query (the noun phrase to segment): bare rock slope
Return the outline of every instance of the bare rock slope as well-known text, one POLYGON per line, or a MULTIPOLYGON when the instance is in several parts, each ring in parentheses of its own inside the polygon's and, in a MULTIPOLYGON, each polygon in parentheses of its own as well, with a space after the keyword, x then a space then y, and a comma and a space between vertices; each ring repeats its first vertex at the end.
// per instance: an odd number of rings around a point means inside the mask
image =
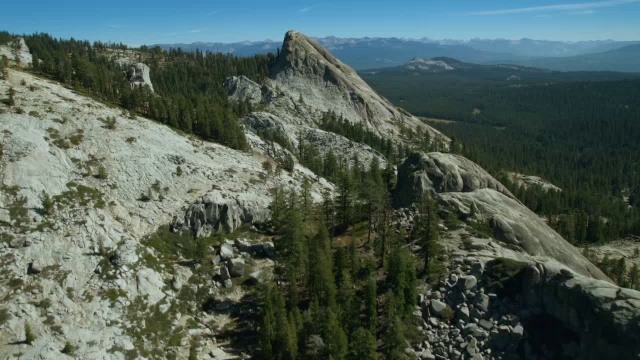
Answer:
MULTIPOLYGON (((0 240, 0 293, 3 315, 0 324, 0 355, 22 354, 26 358, 66 358, 60 351, 67 342, 80 346, 76 353, 79 358, 123 358, 125 353, 142 349, 133 334, 144 330, 153 311, 160 311, 176 321, 174 325, 164 326, 163 331, 174 331, 184 346, 175 348, 178 358, 188 357, 190 334, 180 327, 192 316, 177 310, 180 289, 190 289, 189 278, 192 270, 183 266, 157 263, 157 251, 141 244, 143 238, 174 223, 176 228, 208 235, 220 230, 233 231, 243 223, 265 222, 269 219, 270 189, 280 183, 296 188, 311 172, 297 165, 293 173, 266 174, 262 166, 269 158, 257 152, 243 152, 180 134, 161 124, 142 118, 133 119, 118 109, 109 107, 56 84, 19 71, 10 70, 8 80, 0 80, 0 95, 15 88, 15 107, 0 106, 0 240), (32 346, 22 345, 27 323, 37 338, 32 346)), ((199 315, 203 322, 191 330, 193 335, 206 330, 207 315, 199 315)), ((313 181, 313 196, 319 199, 323 184, 313 181)), ((216 295, 216 283, 208 283, 209 293, 216 295)), ((262 141, 249 133, 250 141, 262 141)), ((210 342, 207 346, 216 348, 215 342, 210 342)))
POLYGON ((340 61, 314 40, 296 31, 288 31, 285 37, 280 54, 271 70, 270 78, 263 87, 246 78, 240 77, 230 78, 227 83, 230 99, 237 101, 246 100, 255 105, 262 103, 267 111, 279 118, 285 123, 297 126, 316 127, 325 113, 331 112, 380 136, 398 141, 407 141, 406 131, 419 132, 429 132, 433 140, 442 149, 448 149, 448 138, 407 112, 396 107, 377 93, 348 66, 340 61))

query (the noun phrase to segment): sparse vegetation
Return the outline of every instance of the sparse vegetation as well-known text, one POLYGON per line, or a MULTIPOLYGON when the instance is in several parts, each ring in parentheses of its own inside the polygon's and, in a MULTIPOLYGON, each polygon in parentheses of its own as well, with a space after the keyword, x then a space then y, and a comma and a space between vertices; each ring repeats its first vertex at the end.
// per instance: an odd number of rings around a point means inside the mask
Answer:
POLYGON ((114 130, 116 129, 116 125, 117 121, 115 117, 113 115, 112 117, 108 117, 104 120, 105 126, 107 129, 114 130))
POLYGON ((77 347, 73 345, 70 341, 66 340, 65 345, 61 351, 62 353, 67 355, 74 356, 76 351, 77 351, 77 347))
POLYGON ((27 322, 26 321, 24 326, 25 338, 25 343, 31 346, 36 339, 36 337, 35 335, 31 328, 30 324, 27 322))
POLYGON ((55 204, 53 200, 46 191, 43 190, 40 196, 40 198, 42 205, 42 211, 44 215, 52 215, 54 212, 54 208, 55 204))
POLYGON ((105 166, 104 165, 100 165, 98 169, 98 173, 95 176, 96 178, 104 180, 108 178, 108 173, 105 166))
POLYGON ((8 309, 4 308, 2 309, 0 309, 0 327, 3 326, 11 319, 11 315, 9 313, 8 309))

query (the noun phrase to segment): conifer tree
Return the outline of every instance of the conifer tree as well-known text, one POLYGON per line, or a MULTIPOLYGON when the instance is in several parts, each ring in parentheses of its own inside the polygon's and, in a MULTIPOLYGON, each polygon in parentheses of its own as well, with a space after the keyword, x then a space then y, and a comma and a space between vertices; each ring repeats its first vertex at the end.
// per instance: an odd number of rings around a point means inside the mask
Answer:
POLYGON ((337 316, 333 310, 327 307, 324 312, 324 317, 322 323, 322 337, 325 343, 328 357, 330 357, 336 360, 341 360, 346 359, 348 351, 348 339, 346 334, 340 325, 337 316))
POLYGON ((349 344, 349 360, 374 360, 378 359, 378 355, 376 352, 376 340, 374 335, 369 331, 364 328, 360 327, 352 334, 350 343, 349 344))
POLYGON ((376 329, 377 317, 377 286, 375 278, 371 276, 367 282, 364 291, 364 322, 366 327, 370 332, 375 333, 376 329))
POLYGON ((439 221, 438 216, 436 213, 436 204, 432 199, 424 197, 419 206, 419 212, 415 218, 414 231, 414 239, 421 247, 424 260, 423 271, 425 275, 429 273, 431 259, 436 248, 438 237, 438 225, 439 221))

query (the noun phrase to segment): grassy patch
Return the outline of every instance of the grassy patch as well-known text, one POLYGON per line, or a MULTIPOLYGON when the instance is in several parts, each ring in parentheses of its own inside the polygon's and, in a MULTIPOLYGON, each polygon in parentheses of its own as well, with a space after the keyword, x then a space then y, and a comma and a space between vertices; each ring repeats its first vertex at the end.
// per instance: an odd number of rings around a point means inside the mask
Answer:
POLYGON ((92 205, 97 208, 102 209, 104 208, 106 204, 103 198, 103 194, 98 190, 79 184, 70 181, 67 185, 69 190, 53 197, 56 207, 77 205, 86 206, 92 205))
POLYGON ((147 246, 151 247, 158 251, 161 255, 170 259, 177 260, 181 258, 191 259, 197 261, 202 259, 207 254, 209 246, 217 246, 221 244, 223 240, 223 235, 215 235, 205 238, 203 237, 196 239, 191 232, 187 231, 177 232, 171 232, 168 226, 163 226, 155 233, 143 239, 142 243, 147 246))

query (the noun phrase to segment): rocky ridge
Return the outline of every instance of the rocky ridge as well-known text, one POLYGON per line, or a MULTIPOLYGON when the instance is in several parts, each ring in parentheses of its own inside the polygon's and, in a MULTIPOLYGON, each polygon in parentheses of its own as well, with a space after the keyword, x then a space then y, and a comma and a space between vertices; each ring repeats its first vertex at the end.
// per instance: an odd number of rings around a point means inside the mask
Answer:
MULTIPOLYGON (((260 153, 246 153, 178 134, 166 126, 141 118, 133 119, 127 114, 77 94, 57 84, 11 69, 8 79, 0 81, 0 93, 5 94, 10 86, 15 90, 15 108, 3 107, 0 116, 0 135, 2 146, 0 161, 1 186, 0 197, 0 270, 3 276, 0 292, 7 318, 0 324, 1 354, 22 353, 31 359, 46 353, 49 358, 65 358, 60 352, 67 340, 80 346, 76 355, 85 358, 120 358, 138 345, 129 328, 144 329, 143 324, 131 320, 149 315, 153 308, 175 314, 178 323, 187 321, 190 315, 175 313, 180 291, 165 286, 175 281, 186 285, 193 271, 180 266, 156 265, 151 260, 161 255, 140 243, 147 236, 175 221, 174 227, 201 234, 221 229, 232 231, 244 223, 264 222, 269 218, 270 189, 280 183, 296 188, 306 176, 315 179, 309 170, 297 165, 293 173, 266 174, 261 165, 270 159, 260 153), (26 322, 30 325, 37 338, 33 346, 10 344, 22 341, 26 322), (148 311, 136 307, 139 301, 145 301, 148 311), (48 210, 43 193, 54 203, 48 210)), ((313 195, 317 200, 328 183, 313 180, 313 195)), ((189 351, 189 333, 184 334, 185 346, 175 351, 189 351)), ((246 267, 246 274, 253 267, 269 266, 257 261, 246 267)), ((213 286, 210 293, 223 299, 227 295, 219 294, 213 286)), ((261 143, 260 139, 248 133, 250 141, 261 143)), ((211 342, 203 346, 212 350, 218 347, 211 342)))
POLYGON ((299 133, 309 133, 309 128, 316 128, 325 113, 330 111, 352 123, 357 124, 373 132, 382 137, 408 143, 407 132, 429 132, 437 148, 448 149, 448 138, 407 112, 396 107, 379 95, 360 78, 354 70, 336 58, 311 38, 295 31, 289 31, 285 36, 281 53, 272 69, 270 78, 261 86, 245 77, 231 77, 226 82, 229 98, 233 101, 247 101, 267 112, 280 123, 288 125, 291 130, 286 133, 294 143, 299 133))

